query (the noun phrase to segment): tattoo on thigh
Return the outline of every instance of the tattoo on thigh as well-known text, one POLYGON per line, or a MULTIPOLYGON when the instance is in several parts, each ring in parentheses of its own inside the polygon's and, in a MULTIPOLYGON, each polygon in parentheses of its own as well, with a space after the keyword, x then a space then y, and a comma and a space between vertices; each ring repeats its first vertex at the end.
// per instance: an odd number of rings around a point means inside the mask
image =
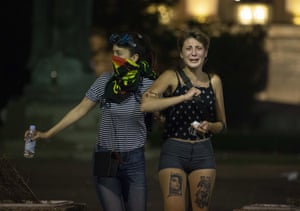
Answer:
POLYGON ((211 182, 211 177, 207 176, 201 176, 199 182, 197 186, 196 199, 195 201, 199 208, 201 208, 208 207, 209 203, 210 196, 211 182))
POLYGON ((182 176, 178 174, 175 174, 171 173, 169 181, 169 195, 167 196, 181 196, 182 194, 182 176))

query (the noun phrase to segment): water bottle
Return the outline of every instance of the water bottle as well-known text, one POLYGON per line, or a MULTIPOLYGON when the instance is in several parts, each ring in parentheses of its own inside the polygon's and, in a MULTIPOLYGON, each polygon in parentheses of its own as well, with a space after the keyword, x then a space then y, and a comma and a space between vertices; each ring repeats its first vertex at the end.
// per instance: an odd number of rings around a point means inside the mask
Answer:
POLYGON ((36 126, 34 125, 30 125, 29 128, 29 132, 26 138, 25 137, 25 142, 24 157, 27 158, 32 158, 34 157, 36 142, 35 140, 32 140, 32 138, 36 129, 36 126))

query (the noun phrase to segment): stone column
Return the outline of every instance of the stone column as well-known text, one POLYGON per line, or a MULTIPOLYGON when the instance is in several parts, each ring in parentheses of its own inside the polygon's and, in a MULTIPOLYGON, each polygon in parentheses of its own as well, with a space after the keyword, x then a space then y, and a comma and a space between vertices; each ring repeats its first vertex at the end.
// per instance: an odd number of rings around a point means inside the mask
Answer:
MULTIPOLYGON (((25 108, 25 129, 31 124, 36 124, 38 129, 43 130, 49 129, 53 124, 57 122, 73 107, 80 102, 88 89, 95 79, 95 75, 92 71, 88 71, 89 55, 88 35, 91 27, 92 7, 92 0, 34 0, 32 47, 31 55, 29 65, 32 71, 31 78, 31 82, 26 89, 22 104, 25 108)), ((80 143, 87 145, 77 134, 84 134, 87 141, 95 142, 98 114, 98 110, 94 109, 88 116, 63 132, 53 139, 59 139, 75 141, 80 138, 80 143), (85 132, 80 131, 82 128, 85 132)))
POLYGON ((263 97, 264 100, 275 102, 291 104, 300 105, 300 85, 299 81, 300 77, 300 27, 293 25, 272 25, 268 32, 267 43, 267 50, 270 58, 268 80, 268 85, 263 97))
POLYGON ((266 46, 269 57, 269 65, 268 80, 266 90, 258 95, 258 99, 265 103, 265 106, 259 106, 262 113, 260 127, 264 132, 269 131, 273 133, 279 133, 281 132, 289 134, 299 134, 300 128, 300 121, 299 117, 300 113, 300 85, 299 81, 300 77, 300 26, 281 24, 283 25, 272 25, 269 30, 266 40, 266 46))
POLYGON ((34 0, 33 26, 32 43, 32 49, 29 64, 32 71, 31 78, 31 83, 29 86, 28 97, 32 96, 36 99, 48 99, 47 95, 51 92, 51 99, 55 100, 58 98, 64 100, 77 98, 77 94, 81 96, 83 91, 87 88, 87 84, 91 82, 91 73, 87 71, 89 58, 88 34, 91 24, 92 0, 80 1, 82 0, 42 0, 44 1, 34 0))

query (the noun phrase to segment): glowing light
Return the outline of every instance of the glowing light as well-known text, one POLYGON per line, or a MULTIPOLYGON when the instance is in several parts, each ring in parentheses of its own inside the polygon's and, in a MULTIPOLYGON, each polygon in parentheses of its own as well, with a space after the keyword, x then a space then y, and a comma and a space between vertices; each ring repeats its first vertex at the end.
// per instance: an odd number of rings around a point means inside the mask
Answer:
POLYGON ((239 19, 242 24, 250 24, 253 18, 252 17, 252 12, 250 7, 244 6, 242 6, 238 8, 238 15, 239 19))
POLYGON ((159 20, 161 24, 168 24, 170 23, 173 16, 173 10, 172 8, 167 6, 163 4, 151 4, 146 8, 146 12, 150 14, 153 14, 158 13, 159 15, 159 20))
POLYGON ((293 23, 296 25, 300 25, 300 16, 296 17, 293 18, 293 23))
POLYGON ((268 22, 269 18, 269 9, 266 5, 260 4, 247 4, 243 5, 239 5, 237 8, 237 12, 238 20, 241 24, 265 24, 268 22))
POLYGON ((292 20, 294 24, 299 25, 300 25, 300 0, 286 0, 286 10, 293 15, 293 19, 292 20))
POLYGON ((261 7, 257 7, 255 8, 254 9, 254 13, 253 11, 254 15, 254 18, 259 21, 259 20, 263 20, 266 19, 266 14, 265 10, 261 7))
POLYGON ((217 14, 218 4, 218 0, 186 0, 186 8, 188 15, 197 19, 198 21, 203 22, 207 19, 206 18, 217 14))
POLYGON ((300 15, 300 0, 286 0, 286 10, 294 15, 300 15))
POLYGON ((146 12, 150 14, 155 14, 155 13, 157 9, 156 10, 156 5, 152 4, 153 5, 149 5, 146 9, 146 12))

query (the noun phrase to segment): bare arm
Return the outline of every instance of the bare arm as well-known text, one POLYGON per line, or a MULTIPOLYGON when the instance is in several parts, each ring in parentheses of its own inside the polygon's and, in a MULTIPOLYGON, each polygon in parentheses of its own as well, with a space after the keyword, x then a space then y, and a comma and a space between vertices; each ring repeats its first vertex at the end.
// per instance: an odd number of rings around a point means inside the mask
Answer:
POLYGON ((215 74, 215 75, 212 76, 211 81, 214 90, 216 101, 215 100, 216 118, 216 122, 212 122, 204 121, 198 126, 197 125, 197 130, 202 133, 209 131, 213 133, 218 133, 226 129, 226 119, 224 103, 223 94, 222 82, 219 76, 215 74))
POLYGON ((178 80, 175 71, 169 70, 168 70, 163 73, 143 95, 141 106, 141 111, 144 112, 154 112, 163 110, 170 106, 175 105, 182 102, 186 100, 191 100, 193 96, 199 95, 200 91, 199 90, 195 88, 191 88, 186 94, 180 96, 176 96, 161 98, 162 94, 169 88, 173 92, 178 84, 178 80))
MULTIPOLYGON (((41 139, 45 139, 53 137, 55 135, 67 127, 76 122, 86 115, 96 104, 96 103, 92 101, 85 97, 84 97, 81 102, 67 113, 60 121, 47 131, 44 132, 40 131, 36 131, 35 135, 33 138, 34 140, 41 139)), ((25 136, 27 135, 28 131, 25 131, 25 136)))

